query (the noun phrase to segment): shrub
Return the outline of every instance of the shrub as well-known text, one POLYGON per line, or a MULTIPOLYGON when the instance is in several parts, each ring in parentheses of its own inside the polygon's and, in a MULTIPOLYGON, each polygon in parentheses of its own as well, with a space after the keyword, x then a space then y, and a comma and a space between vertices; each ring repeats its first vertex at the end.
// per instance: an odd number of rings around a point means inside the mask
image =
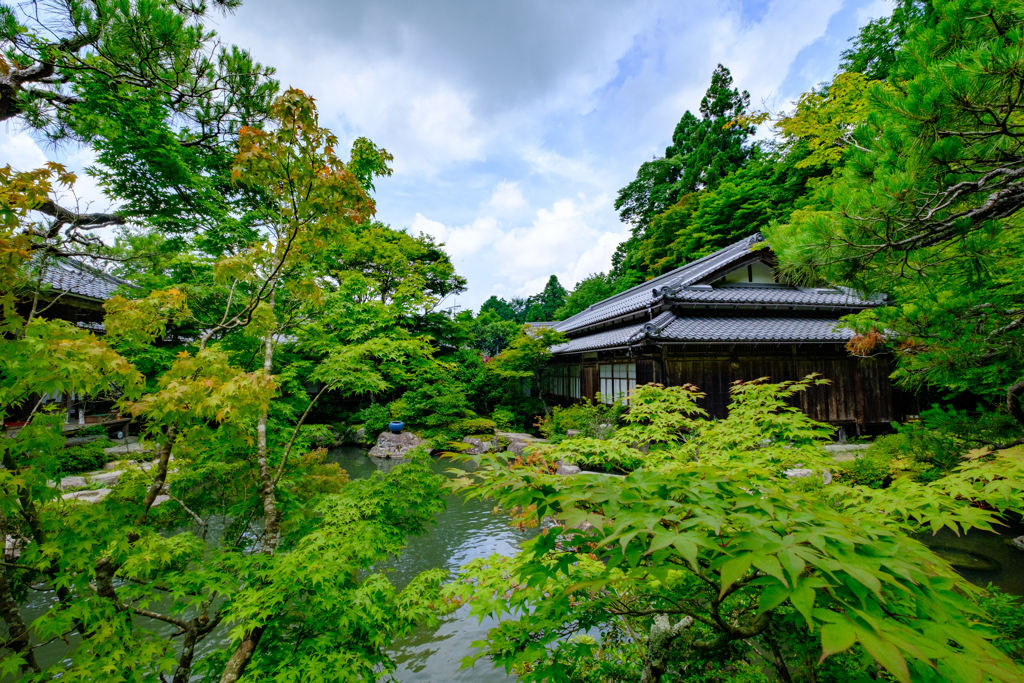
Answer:
POLYGON ((485 418, 471 418, 458 421, 453 425, 453 429, 465 435, 492 435, 496 431, 497 423, 493 420, 485 418))
POLYGON ((512 410, 505 406, 497 406, 492 413, 491 418, 496 424, 497 429, 503 431, 511 431, 516 423, 516 415, 512 410))
POLYGON ((853 460, 837 464, 834 474, 837 480, 846 485, 866 486, 875 489, 885 488, 892 481, 892 474, 889 461, 880 457, 872 457, 867 455, 853 460))
POLYGON ((387 427, 388 423, 391 419, 391 415, 388 406, 381 404, 372 404, 355 414, 354 418, 366 428, 367 439, 371 438, 384 431, 387 427))
POLYGON ((393 417, 423 429, 427 437, 443 436, 453 438, 461 435, 455 427, 456 423, 477 417, 471 409, 463 385, 451 378, 443 378, 437 381, 406 392, 401 398, 391 404, 393 417))
POLYGON ((77 430, 74 435, 77 436, 106 435, 107 433, 106 428, 99 424, 95 424, 77 430))
POLYGON ((84 444, 66 448, 59 459, 59 467, 62 474, 76 474, 99 469, 112 459, 103 450, 113 445, 109 439, 100 439, 84 444))

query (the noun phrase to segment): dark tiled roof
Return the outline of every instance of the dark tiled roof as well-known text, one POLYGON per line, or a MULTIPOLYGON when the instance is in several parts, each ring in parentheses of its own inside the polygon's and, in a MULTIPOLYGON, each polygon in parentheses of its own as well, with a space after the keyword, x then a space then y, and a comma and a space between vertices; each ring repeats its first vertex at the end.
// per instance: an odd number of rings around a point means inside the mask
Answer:
POLYGON ((650 322, 626 326, 576 338, 552 348, 554 354, 568 354, 601 349, 621 348, 646 342, 665 343, 716 343, 725 342, 748 343, 846 343, 854 334, 848 329, 837 330, 838 319, 758 316, 688 316, 666 311, 650 322))
POLYGON ((65 292, 81 297, 101 301, 105 301, 113 296, 118 287, 124 286, 134 288, 132 284, 87 265, 75 259, 63 257, 59 257, 49 261, 45 270, 42 281, 58 291, 65 292))
POLYGON ((703 258, 669 272, 600 302, 558 324, 556 328, 561 331, 568 332, 632 312, 642 310, 654 302, 652 289, 668 286, 689 286, 731 262, 749 255, 751 246, 764 240, 758 232, 749 237, 703 258))
POLYGON ((715 288, 693 287, 684 287, 669 298, 672 303, 718 304, 755 305, 792 305, 826 307, 869 307, 883 304, 884 300, 865 300, 848 290, 799 288, 780 286, 765 286, 747 285, 733 286, 727 285, 715 288))
POLYGON ((723 269, 750 256, 752 247, 765 241, 758 232, 751 236, 698 260, 595 304, 578 314, 556 325, 555 329, 571 334, 584 332, 588 328, 649 309, 660 310, 667 304, 713 306, 792 306, 858 308, 874 307, 884 304, 883 298, 866 300, 847 290, 813 289, 789 287, 778 285, 727 285, 713 288, 706 284, 697 284, 723 269))

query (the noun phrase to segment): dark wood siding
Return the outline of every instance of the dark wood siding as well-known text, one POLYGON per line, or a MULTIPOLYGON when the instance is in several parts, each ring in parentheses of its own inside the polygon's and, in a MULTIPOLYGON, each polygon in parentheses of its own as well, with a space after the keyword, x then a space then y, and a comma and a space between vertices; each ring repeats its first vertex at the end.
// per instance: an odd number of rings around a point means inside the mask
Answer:
POLYGON ((860 359, 849 356, 842 347, 823 345, 719 346, 671 345, 664 349, 640 348, 631 358, 625 351, 603 352, 597 357, 581 360, 581 392, 584 398, 592 400, 600 386, 599 363, 636 362, 636 384, 660 383, 672 386, 691 384, 707 395, 700 403, 713 419, 727 416, 733 382, 764 378, 773 382, 796 380, 815 373, 830 381, 829 385, 812 388, 795 396, 792 403, 813 419, 839 425, 879 425, 902 419, 889 378, 891 368, 886 358, 860 359))
POLYGON ((730 390, 734 382, 764 378, 773 382, 797 380, 812 374, 817 374, 830 381, 830 385, 815 387, 797 394, 795 404, 812 419, 837 424, 872 424, 887 423, 899 418, 894 413, 889 365, 885 358, 859 359, 849 356, 838 350, 820 349, 814 350, 791 347, 769 355, 754 355, 748 352, 734 352, 730 354, 671 351, 667 362, 670 385, 693 384, 707 394, 702 404, 712 417, 725 417, 730 399, 730 390))

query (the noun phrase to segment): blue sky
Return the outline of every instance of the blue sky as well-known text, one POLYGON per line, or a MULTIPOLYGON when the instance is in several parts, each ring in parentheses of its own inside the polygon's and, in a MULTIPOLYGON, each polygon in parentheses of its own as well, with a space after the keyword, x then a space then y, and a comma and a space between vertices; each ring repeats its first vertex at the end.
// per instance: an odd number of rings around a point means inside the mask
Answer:
MULTIPOLYGON (((534 0, 376 0, 372 2, 247 0, 236 13, 215 21, 222 40, 249 48, 260 61, 276 66, 282 85, 299 87, 317 98, 323 120, 343 141, 365 135, 395 155, 394 177, 377 182, 378 218, 394 227, 429 233, 445 242, 460 273, 468 278, 469 291, 458 298, 459 306, 476 307, 492 294, 507 297, 535 293, 553 272, 568 288, 590 273, 607 270, 616 245, 628 234, 612 207, 617 190, 631 180, 641 162, 663 152, 676 122, 686 109, 696 110, 716 63, 731 68, 736 85, 751 92, 752 103, 781 110, 808 88, 831 77, 849 37, 867 20, 892 11, 888 0, 674 1, 597 2, 534 0)), ((22 169, 37 166, 46 155, 30 137, 10 127, 0 130, 0 161, 22 169)), ((86 177, 76 190, 83 202, 105 209, 103 196, 86 177)), ((92 157, 88 149, 73 151, 63 159, 76 168, 87 166, 92 157)))

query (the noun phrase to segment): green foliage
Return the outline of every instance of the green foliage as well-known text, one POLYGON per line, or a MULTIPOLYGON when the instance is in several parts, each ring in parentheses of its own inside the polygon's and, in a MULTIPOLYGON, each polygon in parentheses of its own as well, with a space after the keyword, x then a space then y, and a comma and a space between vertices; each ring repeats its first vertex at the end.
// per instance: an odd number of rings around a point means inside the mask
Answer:
POLYGON ((442 436, 448 438, 464 436, 456 426, 464 420, 475 417, 463 386, 453 377, 445 375, 434 381, 429 382, 408 391, 399 399, 390 404, 392 417, 406 421, 411 426, 423 429, 426 437, 442 436))
POLYGON ((1020 597, 1005 593, 996 586, 990 584, 983 595, 978 600, 979 605, 989 617, 996 631, 997 635, 993 642, 1004 652, 1013 658, 1019 663, 1024 664, 1024 605, 1020 597))
POLYGON ((1024 329, 1019 308, 1024 244, 1020 229, 1020 196, 1005 194, 1014 182, 1021 158, 1017 93, 1023 81, 1019 53, 1024 17, 1020 0, 935 0, 917 23, 911 22, 884 83, 874 83, 868 91, 868 116, 849 138, 856 146, 846 155, 843 177, 822 190, 822 210, 809 211, 769 231, 769 240, 793 277, 805 282, 816 276, 863 291, 887 291, 895 304, 848 320, 859 336, 850 349, 865 356, 885 348, 898 358, 896 379, 913 388, 928 385, 995 397, 1002 395, 1012 411, 1017 396, 1012 390, 1024 374, 1024 329))
POLYGON ((712 75, 711 83, 700 105, 700 120, 687 110, 677 125, 664 157, 642 164, 634 181, 620 190, 615 205, 622 220, 634 226, 634 236, 642 236, 653 218, 678 201, 681 196, 706 188, 713 188, 726 176, 744 164, 751 151, 744 141, 754 132, 753 126, 737 124, 735 120, 743 115, 749 105, 749 94, 732 88, 732 77, 728 69, 719 64, 712 75))
POLYGON ((108 429, 101 425, 95 424, 79 429, 75 432, 75 436, 106 435, 108 429))
POLYGON ((488 356, 496 356, 509 345, 521 332, 521 325, 513 320, 503 320, 492 309, 482 310, 480 315, 475 318, 468 316, 460 319, 460 324, 467 326, 472 339, 472 346, 488 356))
POLYGON ((853 486, 861 486, 878 489, 887 487, 895 476, 899 474, 900 470, 894 469, 893 458, 871 452, 847 462, 837 464, 834 474, 837 481, 853 486))
MULTIPOLYGON (((365 428, 366 432, 367 438, 376 438, 377 435, 386 430, 388 423, 393 419, 392 411, 386 404, 371 404, 354 415, 353 418, 356 424, 360 424, 365 428)), ((400 420, 402 416, 393 416, 400 420)))
POLYGON ((552 320, 564 320, 613 295, 619 291, 615 279, 603 273, 592 274, 578 282, 574 289, 566 298, 564 304, 554 312, 552 320))
POLYGON ((911 28, 916 24, 926 22, 932 16, 932 3, 926 0, 900 0, 891 15, 873 19, 860 29, 858 35, 851 40, 852 46, 842 53, 841 71, 859 73, 871 80, 883 80, 889 77, 896 64, 899 50, 902 46, 911 28))
POLYGON ((545 418, 540 429, 541 433, 548 439, 564 437, 569 430, 576 430, 580 436, 599 439, 610 436, 619 425, 620 417, 626 408, 623 404, 617 403, 611 406, 600 403, 592 404, 585 402, 565 407, 555 405, 550 415, 545 418))
POLYGON ((539 322, 555 320, 556 311, 562 307, 566 300, 568 293, 558 280, 557 276, 551 275, 542 291, 527 298, 513 298, 510 302, 493 295, 481 306, 480 314, 489 313, 504 321, 513 321, 521 325, 527 322, 539 322))
POLYGON ((304 424, 300 426, 298 433, 298 438, 311 447, 322 448, 328 448, 334 445, 335 438, 335 434, 331 426, 322 424, 304 424))
MULTIPOLYGON (((514 559, 495 556, 471 562, 449 592, 472 605, 474 614, 502 619, 480 644, 480 652, 528 680, 570 680, 565 664, 593 657, 596 651, 628 650, 612 636, 597 642, 570 637, 582 633, 613 633, 618 622, 641 647, 632 651, 655 680, 674 669, 713 674, 695 662, 739 660, 746 663, 722 674, 751 670, 766 652, 774 653, 772 665, 784 676, 842 654, 841 667, 855 680, 867 671, 846 657, 860 649, 898 681, 974 681, 979 671, 993 680, 1014 681, 1023 673, 991 641, 993 635, 978 622, 984 613, 963 595, 970 593, 951 568, 903 531, 904 522, 890 511, 915 499, 923 506, 908 513, 944 525, 947 511, 924 512, 933 502, 920 490, 884 496, 892 507, 880 508, 883 492, 861 491, 871 500, 853 501, 852 487, 838 487, 834 495, 822 497, 823 489, 790 482, 783 470, 797 465, 819 471, 832 464, 822 448, 831 432, 789 406, 789 398, 817 382, 812 377, 801 382, 738 384, 727 420, 699 420, 698 394, 689 387, 641 387, 634 395, 626 426, 610 440, 587 445, 610 453, 629 443, 651 447, 634 451, 642 466, 623 479, 586 474, 563 478, 550 473, 557 449, 527 463, 497 453, 473 457, 480 467, 452 484, 472 496, 496 498, 503 507, 540 518, 551 515, 562 524, 528 541, 514 559), (787 633, 802 644, 799 648, 778 645, 787 633)), ((1010 491, 1024 469, 994 463, 986 472, 960 472, 944 485, 950 496, 982 501, 994 511, 959 512, 955 524, 984 528, 1001 512, 1023 507, 1010 491)), ((615 657, 603 654, 594 659, 596 666, 615 657)))

